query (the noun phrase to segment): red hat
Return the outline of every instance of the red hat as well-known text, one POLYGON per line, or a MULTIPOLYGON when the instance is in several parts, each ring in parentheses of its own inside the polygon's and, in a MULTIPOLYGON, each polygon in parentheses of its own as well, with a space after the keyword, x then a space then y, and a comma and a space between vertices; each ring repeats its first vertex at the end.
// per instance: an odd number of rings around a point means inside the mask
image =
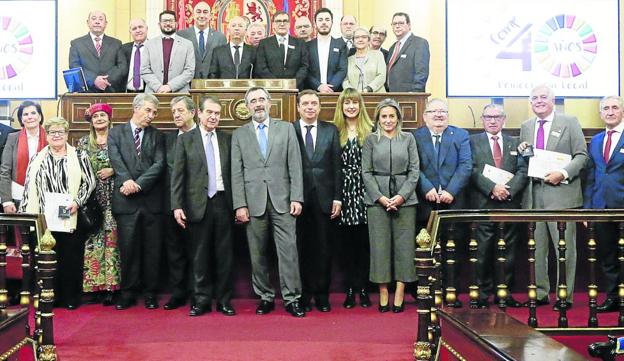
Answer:
POLYGON ((93 114, 97 112, 102 111, 106 113, 108 115, 109 119, 112 118, 112 107, 109 105, 105 103, 95 103, 90 106, 85 112, 85 119, 90 122, 93 114))

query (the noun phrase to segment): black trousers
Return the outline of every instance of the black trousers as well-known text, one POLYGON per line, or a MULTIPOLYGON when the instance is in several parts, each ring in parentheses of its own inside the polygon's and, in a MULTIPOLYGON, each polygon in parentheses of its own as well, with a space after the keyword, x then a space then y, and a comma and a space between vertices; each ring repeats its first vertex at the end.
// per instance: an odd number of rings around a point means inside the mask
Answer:
POLYGON ((159 285, 159 273, 160 253, 162 241, 162 215, 152 213, 143 209, 139 209, 134 214, 115 214, 118 227, 118 245, 121 263, 121 287, 122 297, 133 298, 143 289, 146 296, 155 296, 159 285))
POLYGON ((498 269, 496 264, 497 256, 497 243, 499 238, 498 223, 480 223, 476 231, 476 238, 478 242, 477 253, 477 263, 476 267, 477 283, 479 285, 480 299, 486 299, 490 295, 496 295, 496 285, 503 281, 508 287, 508 291, 512 288, 514 266, 516 250, 519 236, 519 224, 504 224, 503 235, 506 245, 506 262, 504 268, 504 280, 497 280, 498 269))
POLYGON ((55 298, 62 304, 77 304, 80 300, 82 293, 82 287, 84 263, 84 237, 77 231, 73 233, 57 232, 51 232, 56 241, 56 245, 54 249, 57 254, 57 272, 54 280, 55 298))
POLYGON ((618 225, 616 222, 612 223, 608 223, 596 222, 595 225, 597 240, 597 255, 603 271, 605 279, 605 291, 608 298, 618 298, 618 286, 621 281, 619 277, 618 247, 619 233, 618 225))
POLYGON ((233 284, 232 277, 233 258, 232 229, 233 216, 226 199, 224 192, 218 192, 213 198, 209 199, 203 219, 196 223, 189 223, 189 230, 190 240, 193 246, 193 272, 194 294, 196 305, 209 305, 214 297, 221 304, 228 303, 231 297, 233 284))
POLYGON ((191 244, 189 243, 187 230, 179 226, 171 213, 165 216, 165 249, 167 253, 167 260, 169 280, 173 297, 177 298, 184 299, 191 293, 193 288, 192 275, 192 260, 193 256, 191 244))
POLYGON ((322 210, 315 192, 313 190, 310 197, 306 198, 302 213, 297 219, 297 242, 298 248, 302 282, 302 297, 305 303, 312 296, 327 296, 329 292, 329 288, 331 279, 331 266, 333 250, 332 240, 335 228, 334 223, 330 218, 330 214, 324 213, 322 210))
POLYGON ((366 224, 361 225, 342 225, 338 227, 341 240, 341 250, 339 263, 343 266, 345 277, 345 289, 352 288, 356 290, 365 289, 368 283, 370 264, 370 249, 368 228, 366 224))

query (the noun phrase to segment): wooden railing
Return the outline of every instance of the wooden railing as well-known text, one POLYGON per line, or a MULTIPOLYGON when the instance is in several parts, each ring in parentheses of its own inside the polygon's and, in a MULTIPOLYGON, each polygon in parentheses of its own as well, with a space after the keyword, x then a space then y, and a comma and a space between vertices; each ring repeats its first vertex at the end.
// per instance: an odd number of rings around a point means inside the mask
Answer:
POLYGON ((31 343, 36 351, 37 360, 48 361, 56 360, 56 351, 54 343, 53 324, 53 306, 54 298, 53 281, 56 270, 56 255, 54 249, 55 241, 51 234, 46 228, 43 215, 25 214, 0 214, 0 313, 5 324, 11 326, 11 317, 24 315, 24 310, 34 318, 35 329, 31 331, 28 322, 24 322, 24 337, 16 344, 5 350, 0 350, 0 359, 8 358, 18 351, 21 346, 31 343), (9 306, 9 301, 6 278, 7 256, 7 229, 14 226, 19 230, 22 241, 20 249, 22 273, 21 287, 18 310, 9 306), (35 246, 33 254, 31 247, 35 246), (34 290, 33 296, 30 291, 34 290), (34 238, 34 242, 29 241, 34 238))

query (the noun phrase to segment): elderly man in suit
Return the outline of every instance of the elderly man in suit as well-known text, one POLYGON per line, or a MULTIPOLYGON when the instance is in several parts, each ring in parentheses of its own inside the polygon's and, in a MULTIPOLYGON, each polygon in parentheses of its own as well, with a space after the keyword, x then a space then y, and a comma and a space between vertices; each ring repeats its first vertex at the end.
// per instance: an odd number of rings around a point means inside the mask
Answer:
POLYGON ((232 202, 230 155, 231 136, 217 129, 220 118, 221 106, 217 98, 206 96, 201 99, 198 115, 201 126, 179 137, 172 180, 171 199, 175 219, 180 226, 189 230, 193 247, 193 282, 195 302, 189 311, 189 316, 199 316, 210 311, 213 295, 217 301, 217 310, 227 316, 234 316, 236 313, 230 302, 232 290, 232 265, 233 251, 231 234, 233 214, 231 206, 232 202))
POLYGON ((192 43, 188 40, 180 36, 176 36, 176 15, 174 11, 166 10, 159 14, 159 24, 161 31, 161 36, 149 40, 145 42, 144 51, 141 61, 141 75, 145 83, 145 93, 158 93, 187 92, 190 88, 190 83, 193 78, 195 67, 195 56, 192 43))
POLYGON ((112 198, 112 211, 118 226, 118 244, 121 262, 121 297, 117 300, 116 309, 121 310, 128 308, 136 303, 136 296, 142 284, 145 295, 145 308, 154 309, 159 307, 156 295, 159 285, 159 269, 162 228, 162 177, 165 166, 165 154, 163 134, 150 124, 156 115, 159 101, 153 94, 137 94, 133 101, 133 115, 129 122, 115 126, 110 130, 108 140, 110 162, 115 172, 115 188, 112 198))
POLYGON ((165 149, 167 170, 165 174, 165 195, 163 200, 165 215, 165 248, 167 255, 168 272, 172 294, 171 298, 162 306, 166 310, 176 309, 185 304, 187 296, 192 289, 190 280, 192 276, 189 271, 192 258, 191 248, 186 230, 177 223, 173 216, 170 193, 172 174, 174 170, 176 148, 178 137, 196 128, 194 116, 196 112, 193 100, 187 96, 179 96, 172 99, 170 103, 173 121, 176 130, 165 134, 165 149))
POLYGON ((147 25, 143 19, 138 18, 130 20, 129 25, 129 30, 132 38, 132 42, 124 43, 121 47, 121 52, 125 59, 127 65, 123 74, 127 74, 127 79, 125 86, 122 90, 133 93, 138 92, 143 92, 145 88, 145 84, 141 77, 141 59, 144 53, 144 43, 147 38, 147 25))
POLYGON ((232 185, 233 207, 236 211, 236 220, 240 223, 249 223, 246 228, 252 267, 252 280, 254 291, 262 299, 256 310, 257 315, 267 314, 274 309, 275 290, 271 284, 268 273, 268 236, 272 233, 277 251, 281 292, 287 311, 295 317, 304 317, 305 313, 300 303, 301 291, 301 282, 295 231, 296 225, 296 217, 302 213, 303 188, 301 156, 294 127, 289 123, 270 118, 271 99, 269 94, 264 88, 252 87, 246 92, 245 101, 252 114, 252 120, 234 131, 232 138, 232 185))
POLYGON ((398 12, 393 15, 392 22, 392 28, 397 40, 388 50, 387 61, 388 66, 387 75, 387 90, 391 92, 424 92, 429 74, 429 63, 430 55, 428 41, 411 33, 411 25, 409 15, 402 12, 398 12))
POLYGON ((342 83, 347 74, 347 48, 341 40, 333 38, 330 33, 332 28, 333 20, 333 13, 327 8, 319 8, 315 14, 315 22, 317 30, 317 38, 306 43, 308 49, 309 59, 309 65, 307 79, 307 87, 322 93, 340 92, 342 89, 342 83))
MULTIPOLYGON (((589 158, 586 181, 584 185, 584 208, 607 209, 624 208, 624 138, 621 134, 624 130, 624 100, 617 96, 606 96, 600 102, 600 116, 605 125, 605 130, 593 136, 588 150, 589 158)), ((597 308, 597 312, 611 312, 619 310, 618 288, 620 283, 624 282, 619 276, 618 249, 619 231, 617 223, 605 223, 597 222, 595 225, 597 234, 599 259, 605 276, 607 299, 597 308)))
POLYGON ((308 71, 309 63, 308 51, 304 41, 293 37, 289 35, 290 21, 290 16, 286 13, 282 12, 278 12, 274 15, 273 22, 273 28, 276 34, 260 41, 257 51, 256 72, 258 78, 271 79, 275 78, 280 79, 288 79, 295 78, 297 83, 297 88, 302 91, 305 86, 305 82, 308 71))
POLYGON ((313 39, 313 35, 314 29, 310 20, 307 16, 301 16, 296 19, 294 28, 295 28, 296 37, 306 42, 307 42, 313 39))
POLYGON ((70 68, 82 67, 86 79, 89 92, 116 92, 123 91, 123 83, 125 79, 125 75, 124 71, 127 66, 126 60, 119 50, 121 46, 121 41, 117 39, 104 34, 107 24, 106 15, 100 11, 93 11, 88 14, 87 22, 90 32, 86 35, 70 41, 69 64, 70 68))
POLYGON ((381 48, 385 40, 387 35, 387 30, 379 26, 371 26, 369 30, 371 37, 370 41, 370 45, 371 49, 376 50, 380 50, 384 56, 385 59, 388 59, 388 50, 381 48))
POLYGON ((251 23, 248 27, 245 36, 245 43, 254 47, 257 48, 261 40, 267 37, 266 28, 264 24, 260 23, 251 23))
POLYGON ((353 41, 354 32, 358 25, 356 18, 352 15, 344 15, 341 17, 340 24, 341 36, 340 40, 344 43, 347 49, 347 54, 349 56, 355 53, 355 49, 353 41))
POLYGON ((230 39, 230 43, 215 48, 212 58, 212 62, 210 68, 210 78, 217 79, 251 79, 253 74, 253 67, 256 60, 256 49, 250 45, 244 44, 244 37, 246 32, 247 24, 244 17, 239 16, 230 20, 228 24, 228 34, 230 39))
POLYGON ((331 308, 328 297, 331 278, 331 265, 333 250, 334 221, 340 214, 342 201, 341 160, 341 149, 338 130, 333 124, 318 120, 320 109, 320 98, 314 90, 304 90, 298 95, 297 106, 300 118, 294 125, 301 152, 303 171, 304 199, 305 208, 297 221, 298 238, 303 286, 302 304, 306 310, 311 310, 310 301, 313 296, 316 308, 322 312, 328 312, 331 308))
POLYGON ((193 12, 194 26, 188 28, 179 32, 178 35, 191 41, 195 52, 195 62, 194 79, 205 79, 209 78, 213 56, 213 52, 217 47, 228 44, 224 34, 217 30, 210 29, 209 24, 211 15, 210 10, 210 6, 204 1, 199 1, 194 7, 193 12))
MULTIPOLYGON (((502 106, 495 104, 489 104, 484 107, 481 118, 485 132, 472 135, 470 139, 473 166, 471 180, 470 207, 477 209, 509 209, 520 208, 521 196, 527 182, 526 174, 527 170, 527 165, 523 157, 519 156, 517 152, 518 140, 502 132, 506 117, 502 106), (506 182, 496 182, 483 170, 489 167, 494 167, 510 173, 514 176, 506 182)), ((476 238, 478 242, 477 257, 477 282, 480 294, 476 304, 470 304, 474 308, 486 308, 488 304, 488 296, 496 293, 496 284, 506 284, 509 289, 512 285, 515 254, 518 242, 519 234, 518 224, 511 223, 505 224, 502 237, 506 242, 506 259, 504 271, 504 279, 494 281, 495 267, 495 252, 500 235, 498 231, 498 223, 479 223, 476 232, 476 238)), ((510 296, 504 300, 494 299, 495 305, 502 302, 511 307, 519 307, 523 305, 510 296)))
MULTIPOLYGON (((530 143, 536 149, 542 149, 570 155, 572 159, 564 168, 550 171, 539 178, 532 178, 524 194, 522 203, 524 208, 533 209, 560 209, 579 208, 583 203, 580 175, 588 159, 586 144, 578 118, 555 112, 554 105, 555 98, 553 90, 545 85, 539 85, 532 89, 529 100, 535 117, 527 120, 521 124, 519 150, 523 152, 530 143)), ((557 257, 560 257, 558 248, 559 234, 556 222, 537 222, 535 231, 536 249, 535 257, 537 296, 537 305, 549 304, 550 283, 548 273, 549 240, 553 244, 557 257)), ((566 270, 567 296, 566 300, 557 300, 553 309, 572 306, 576 266, 576 225, 572 222, 567 222, 565 231, 566 251, 566 270)))

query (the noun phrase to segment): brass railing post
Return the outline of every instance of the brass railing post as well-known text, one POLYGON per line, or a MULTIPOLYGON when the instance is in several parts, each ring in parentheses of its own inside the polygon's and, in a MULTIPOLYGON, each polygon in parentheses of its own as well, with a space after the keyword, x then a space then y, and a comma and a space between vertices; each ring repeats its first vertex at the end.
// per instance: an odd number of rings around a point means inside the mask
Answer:
POLYGON ((568 327, 567 310, 568 305, 567 302, 568 289, 567 291, 566 258, 566 242, 565 238, 566 222, 557 222, 557 226, 559 235, 558 248, 559 253, 558 264, 559 283, 558 285, 557 296, 560 305, 559 309, 558 326, 563 328, 568 327))
POLYGON ((619 273, 619 277, 620 283, 618 289, 619 304, 619 308, 618 327, 624 327, 624 264, 624 222, 619 222, 618 225, 619 232, 618 249, 619 273))
POLYGON ((7 252, 7 248, 6 235, 7 229, 5 225, 0 225, 0 310, 5 309, 8 305, 8 292, 6 282, 6 277, 7 257, 6 259, 7 252))
POLYGON ((38 307, 38 313, 37 328, 35 333, 38 343, 38 348, 37 352, 39 360, 48 361, 52 361, 56 360, 56 349, 54 344, 53 321, 54 283, 54 278, 56 271, 57 264, 55 251, 53 249, 56 242, 51 233, 47 230, 39 241, 38 272, 38 281, 40 289, 40 297, 38 307))
POLYGON ((478 304, 480 290, 478 282, 477 272, 478 266, 477 262, 478 258, 478 241, 476 237, 476 232, 478 225, 476 222, 470 223, 469 259, 470 283, 469 288, 470 308, 476 308, 478 304))
POLYGON ((415 263, 417 279, 418 328, 417 339, 414 345, 413 356, 416 361, 428 361, 432 359, 434 340, 434 335, 431 326, 431 307, 433 303, 433 299, 431 293, 431 278, 434 268, 434 263, 431 250, 431 237, 425 229, 422 229, 416 238, 417 246, 415 257, 415 263))
POLYGON ((537 287, 536 284, 535 255, 536 246, 535 237, 535 233, 536 223, 531 221, 528 225, 528 251, 529 273, 528 297, 529 301, 529 312, 528 325, 535 328, 538 327, 538 322, 536 312, 537 287))
POLYGON ((504 229, 505 225, 502 221, 497 224, 498 241, 497 244, 497 263, 496 261, 497 269, 497 280, 498 278, 497 289, 498 305, 502 310, 506 310, 506 302, 509 295, 508 285, 506 285, 505 280, 506 254, 506 241, 504 238, 504 229))
POLYGON ((587 228, 588 238, 587 242, 588 254, 588 263, 589 283, 588 287, 589 307, 588 327, 598 327, 597 308, 597 302, 598 288, 596 284, 596 245, 597 247, 596 238, 595 227, 593 222, 589 222, 587 228))
POLYGON ((445 302, 448 307, 461 307, 461 303, 458 299, 456 284, 456 254, 455 231, 456 227, 454 223, 450 223, 447 234, 448 238, 446 242, 446 281, 447 285, 446 289, 445 302))
POLYGON ((21 235, 21 239, 22 243, 21 245, 22 267, 22 289, 20 293, 20 305, 23 307, 29 307, 30 301, 31 272, 31 259, 30 236, 30 227, 26 225, 19 227, 21 235))

